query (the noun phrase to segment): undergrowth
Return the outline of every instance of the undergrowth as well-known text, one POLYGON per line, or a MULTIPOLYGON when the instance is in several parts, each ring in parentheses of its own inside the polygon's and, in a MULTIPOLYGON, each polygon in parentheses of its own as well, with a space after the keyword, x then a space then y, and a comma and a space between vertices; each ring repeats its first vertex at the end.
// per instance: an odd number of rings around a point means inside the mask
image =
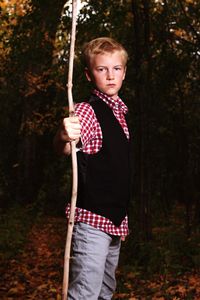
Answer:
POLYGON ((198 272, 200 269, 200 232, 196 230, 191 231, 190 237, 188 236, 183 225, 183 220, 184 216, 181 208, 176 206, 176 211, 172 215, 167 224, 155 224, 152 229, 152 238, 148 241, 143 241, 141 240, 137 230, 133 230, 124 243, 122 243, 122 248, 120 264, 124 267, 130 269, 136 273, 146 277, 151 276, 155 273, 165 275, 169 273, 176 275, 180 275, 193 270, 198 272))
POLYGON ((22 250, 29 230, 33 223, 37 215, 34 206, 29 206, 23 207, 19 205, 15 205, 5 211, 1 212, 0 221, 0 229, 1 233, 0 238, 0 260, 8 259, 13 257, 22 250))

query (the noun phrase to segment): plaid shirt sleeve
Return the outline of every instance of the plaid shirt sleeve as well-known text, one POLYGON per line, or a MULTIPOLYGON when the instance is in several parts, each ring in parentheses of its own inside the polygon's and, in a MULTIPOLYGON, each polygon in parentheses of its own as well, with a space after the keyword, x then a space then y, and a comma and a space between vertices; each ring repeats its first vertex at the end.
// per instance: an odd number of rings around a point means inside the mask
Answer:
POLYGON ((102 145, 102 132, 93 109, 90 104, 86 102, 81 102, 83 103, 78 103, 75 108, 76 114, 77 116, 81 117, 81 124, 82 128, 81 137, 81 142, 82 146, 81 150, 86 153, 91 154, 97 153, 100 149, 102 145))

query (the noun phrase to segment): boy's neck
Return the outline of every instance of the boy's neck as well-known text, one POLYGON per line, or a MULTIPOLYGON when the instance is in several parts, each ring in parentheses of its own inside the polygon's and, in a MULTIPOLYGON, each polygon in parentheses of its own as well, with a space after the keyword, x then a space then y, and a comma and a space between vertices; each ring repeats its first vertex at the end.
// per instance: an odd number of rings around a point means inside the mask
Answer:
POLYGON ((114 100, 114 101, 118 99, 119 98, 118 94, 116 98, 114 98, 110 96, 105 93, 102 92, 96 88, 93 90, 93 93, 97 95, 98 97, 98 95, 102 95, 104 97, 108 99, 110 99, 114 100))

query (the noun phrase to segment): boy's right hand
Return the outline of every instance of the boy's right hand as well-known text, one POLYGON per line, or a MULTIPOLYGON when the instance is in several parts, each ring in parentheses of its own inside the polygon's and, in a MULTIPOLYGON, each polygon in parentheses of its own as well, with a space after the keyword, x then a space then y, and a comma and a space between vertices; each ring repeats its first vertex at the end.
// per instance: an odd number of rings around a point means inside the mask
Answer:
POLYGON ((62 135, 62 139, 67 142, 69 142, 74 141, 74 140, 78 142, 80 138, 81 134, 81 129, 80 118, 77 116, 73 116, 75 117, 70 117, 64 118, 61 125, 62 135))

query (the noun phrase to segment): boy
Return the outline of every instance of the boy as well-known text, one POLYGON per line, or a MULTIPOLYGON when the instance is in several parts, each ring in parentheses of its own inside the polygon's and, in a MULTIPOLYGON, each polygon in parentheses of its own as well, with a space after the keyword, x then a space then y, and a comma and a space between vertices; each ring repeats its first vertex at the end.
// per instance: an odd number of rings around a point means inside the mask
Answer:
MULTIPOLYGON (((126 65, 128 57, 126 50, 117 42, 111 38, 103 37, 91 41, 84 46, 83 53, 87 80, 92 82, 95 88, 88 101, 76 104, 76 117, 64 118, 55 138, 54 143, 58 153, 70 155, 70 141, 75 140, 77 144, 78 174, 78 195, 74 229, 72 241, 73 257, 70 267, 70 281, 68 293, 68 299, 83 300, 111 299, 116 287, 115 273, 118 263, 121 241, 128 233, 127 205, 130 197, 129 192, 130 173, 129 166, 129 133, 125 117, 128 110, 126 106, 119 97, 118 94, 126 74, 126 65)), ((69 205, 66 212, 69 216, 69 205)))

